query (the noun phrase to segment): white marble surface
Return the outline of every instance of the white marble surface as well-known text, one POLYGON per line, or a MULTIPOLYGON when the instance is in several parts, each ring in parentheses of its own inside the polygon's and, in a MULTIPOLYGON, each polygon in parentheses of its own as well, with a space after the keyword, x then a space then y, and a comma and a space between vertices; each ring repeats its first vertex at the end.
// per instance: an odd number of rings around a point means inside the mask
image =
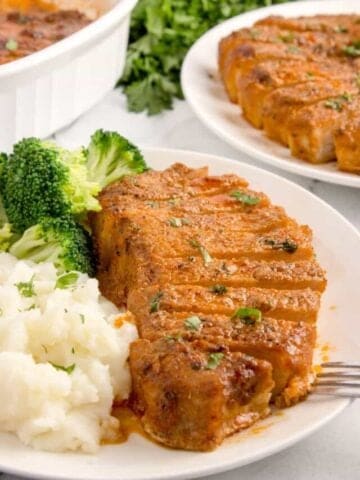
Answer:
MULTIPOLYGON (((173 110, 162 115, 150 118, 142 114, 131 114, 126 112, 124 99, 118 91, 113 91, 102 102, 81 118, 55 136, 59 142, 69 146, 86 144, 91 133, 98 128, 117 130, 137 144, 144 146, 154 146, 176 148, 206 152, 221 155, 251 163, 284 176, 308 189, 332 205, 360 230, 360 190, 332 185, 286 173, 249 159, 229 146, 209 132, 195 117, 185 102, 178 102, 173 110)), ((337 418, 310 437, 289 449, 259 462, 233 471, 211 477, 215 480, 290 480, 360 480, 360 455, 359 451, 360 433, 360 400, 353 403, 337 418)), ((13 476, 3 475, 1 480, 15 480, 13 476)), ((360 262, 360 252, 355 252, 354 261, 360 262)))

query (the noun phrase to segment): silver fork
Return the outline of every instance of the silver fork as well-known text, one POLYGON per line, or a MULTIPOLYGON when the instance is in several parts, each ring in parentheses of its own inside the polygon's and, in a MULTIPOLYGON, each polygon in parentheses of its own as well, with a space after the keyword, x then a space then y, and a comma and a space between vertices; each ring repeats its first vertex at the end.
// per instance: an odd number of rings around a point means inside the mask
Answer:
POLYGON ((314 393, 322 395, 331 395, 350 398, 360 398, 360 363, 348 363, 339 361, 337 362, 326 362, 321 364, 321 372, 317 375, 317 379, 314 384, 314 393))

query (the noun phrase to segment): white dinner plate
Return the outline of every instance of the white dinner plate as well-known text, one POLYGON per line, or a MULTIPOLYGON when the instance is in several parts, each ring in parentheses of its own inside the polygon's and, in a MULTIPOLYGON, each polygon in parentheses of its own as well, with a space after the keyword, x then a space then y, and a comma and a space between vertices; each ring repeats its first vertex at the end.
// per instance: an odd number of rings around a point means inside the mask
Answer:
MULTIPOLYGON (((227 470, 256 461, 292 445, 316 430, 338 414, 348 403, 347 399, 311 395, 306 401, 270 417, 251 428, 225 441, 223 445, 213 452, 205 453, 178 451, 161 447, 136 434, 132 435, 127 443, 102 447, 97 455, 71 454, 56 454, 36 451, 24 446, 12 435, 0 434, 0 470, 18 475, 54 479, 101 480, 142 480, 192 478, 227 470)), ((359 260, 360 236, 356 229, 331 207, 304 189, 278 176, 252 166, 235 161, 209 155, 171 150, 147 149, 145 155, 147 163, 155 169, 163 169, 178 161, 193 167, 209 165, 211 174, 235 173, 248 179, 252 188, 262 191, 269 195, 274 203, 284 206, 289 214, 301 222, 310 225, 314 232, 314 242, 319 262, 327 269, 329 285, 323 299, 319 323, 319 345, 327 345, 332 359, 359 359, 360 345, 359 302, 360 268, 359 260)))
POLYGON ((337 169, 336 162, 319 165, 314 165, 293 157, 287 148, 267 138, 262 131, 254 128, 242 117, 240 108, 229 101, 219 77, 217 66, 217 55, 219 41, 233 31, 245 27, 252 26, 257 20, 270 15, 281 15, 287 17, 295 17, 301 15, 353 13, 360 13, 360 2, 352 0, 336 0, 324 1, 317 1, 295 2, 259 9, 233 18, 212 29, 205 34, 195 43, 186 56, 182 69, 181 81, 184 94, 186 99, 199 119, 212 131, 232 146, 252 157, 284 170, 308 177, 332 183, 360 188, 360 175, 342 172, 337 169))

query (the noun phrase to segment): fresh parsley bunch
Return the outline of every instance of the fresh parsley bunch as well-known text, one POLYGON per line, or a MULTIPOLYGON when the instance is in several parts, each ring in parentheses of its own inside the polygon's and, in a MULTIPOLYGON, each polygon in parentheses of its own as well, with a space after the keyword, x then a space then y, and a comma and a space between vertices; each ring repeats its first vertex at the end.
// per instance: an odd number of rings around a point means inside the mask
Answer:
POLYGON ((124 74, 119 83, 123 87, 127 98, 128 110, 136 112, 146 111, 151 115, 157 114, 164 110, 172 107, 173 98, 183 98, 180 83, 180 71, 183 60, 189 48, 200 36, 213 26, 222 21, 236 15, 258 7, 267 6, 276 3, 281 3, 286 0, 140 0, 133 12, 131 22, 130 41, 124 74))

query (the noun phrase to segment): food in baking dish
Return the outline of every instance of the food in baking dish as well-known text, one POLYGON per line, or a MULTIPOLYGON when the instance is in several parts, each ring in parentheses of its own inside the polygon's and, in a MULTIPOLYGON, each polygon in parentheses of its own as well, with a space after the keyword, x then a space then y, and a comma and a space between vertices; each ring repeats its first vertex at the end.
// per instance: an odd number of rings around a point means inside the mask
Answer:
POLYGON ((13 10, 6 12, 0 12, 0 65, 13 61, 33 53, 51 45, 56 42, 65 38, 89 24, 92 21, 82 13, 75 10, 58 10, 54 11, 48 9, 33 8, 27 11, 13 10))

